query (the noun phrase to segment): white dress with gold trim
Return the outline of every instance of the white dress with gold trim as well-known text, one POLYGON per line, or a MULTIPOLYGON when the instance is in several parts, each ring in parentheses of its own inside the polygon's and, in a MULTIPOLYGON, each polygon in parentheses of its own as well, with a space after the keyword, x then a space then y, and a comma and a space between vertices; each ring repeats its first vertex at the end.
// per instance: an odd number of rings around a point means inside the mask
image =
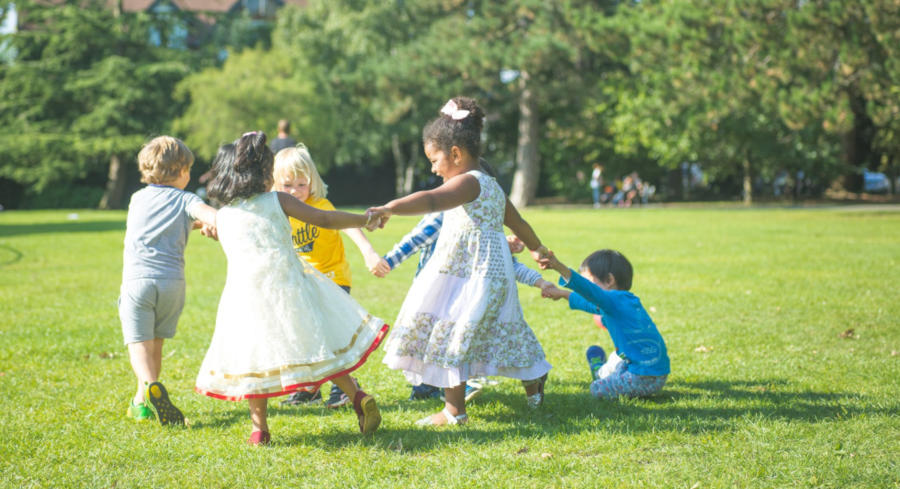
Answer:
POLYGON ((221 399, 236 400, 284 395, 302 388, 313 388, 328 380, 350 372, 363 364, 369 354, 377 348, 388 328, 384 321, 369 314, 346 292, 296 254, 291 242, 289 222, 281 207, 276 192, 267 192, 219 209, 216 220, 219 239, 228 261, 227 278, 218 309, 214 334, 197 378, 195 390, 202 394, 221 399))

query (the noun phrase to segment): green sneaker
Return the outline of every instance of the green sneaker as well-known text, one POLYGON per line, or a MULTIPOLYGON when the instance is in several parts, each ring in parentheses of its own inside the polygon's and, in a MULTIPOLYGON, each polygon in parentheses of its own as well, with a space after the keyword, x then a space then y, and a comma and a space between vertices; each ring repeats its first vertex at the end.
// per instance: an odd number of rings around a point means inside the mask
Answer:
POLYGON ((145 394, 145 398, 149 400, 156 412, 158 420, 162 425, 175 424, 184 425, 184 417, 181 411, 173 405, 164 386, 158 382, 153 382, 146 387, 145 394))
POLYGON ((154 416, 152 410, 144 403, 134 404, 133 400, 125 414, 137 421, 143 421, 153 419, 154 416))

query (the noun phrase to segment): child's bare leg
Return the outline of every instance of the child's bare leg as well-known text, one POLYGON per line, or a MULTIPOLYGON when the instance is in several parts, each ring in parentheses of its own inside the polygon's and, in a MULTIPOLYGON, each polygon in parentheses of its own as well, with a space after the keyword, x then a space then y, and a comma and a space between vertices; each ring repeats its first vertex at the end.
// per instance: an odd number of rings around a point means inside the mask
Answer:
POLYGON ((267 417, 267 398, 255 398, 253 399, 248 399, 251 421, 253 426, 251 431, 261 431, 268 432, 267 417))
MULTIPOLYGON (((439 425, 444 425, 452 423, 445 412, 460 422, 465 422, 465 420, 460 420, 460 416, 466 415, 465 396, 466 383, 465 382, 457 386, 444 389, 445 407, 441 412, 434 414, 430 417, 430 421, 424 424, 439 425)), ((429 418, 425 418, 425 420, 419 420, 420 425, 429 418)))
POLYGON ((338 386, 351 400, 355 399, 356 394, 359 389, 356 384, 353 380, 349 375, 343 375, 343 376, 332 379, 332 382, 338 386))
POLYGON ((466 413, 465 396, 466 382, 454 387, 444 389, 445 395, 445 408, 451 415, 458 416, 466 413))
POLYGON ((368 434, 374 432, 380 424, 381 420, 381 416, 373 397, 367 394, 359 388, 354 380, 348 375, 344 375, 331 380, 353 401, 353 407, 358 417, 360 431, 364 434, 368 434))
POLYGON ((137 378, 137 387, 135 395, 132 403, 137 404, 145 402, 144 395, 144 390, 147 384, 157 381, 161 368, 161 356, 163 341, 162 337, 151 340, 128 344, 129 357, 132 368, 137 378))

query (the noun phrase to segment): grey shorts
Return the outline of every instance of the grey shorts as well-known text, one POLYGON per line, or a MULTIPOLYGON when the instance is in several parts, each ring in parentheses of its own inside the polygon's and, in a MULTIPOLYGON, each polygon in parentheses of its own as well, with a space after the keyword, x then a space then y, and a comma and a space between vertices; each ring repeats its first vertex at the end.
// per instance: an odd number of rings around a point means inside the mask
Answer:
POLYGON ((124 340, 125 344, 147 341, 157 338, 171 338, 175 335, 177 323, 185 302, 185 280, 151 279, 133 279, 122 282, 118 306, 124 340))

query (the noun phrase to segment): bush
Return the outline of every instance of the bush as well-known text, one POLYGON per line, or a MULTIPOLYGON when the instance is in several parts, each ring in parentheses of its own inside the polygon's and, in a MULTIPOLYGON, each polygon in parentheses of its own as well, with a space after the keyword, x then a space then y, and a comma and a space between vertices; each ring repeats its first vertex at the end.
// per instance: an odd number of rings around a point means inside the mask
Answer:
POLYGON ((20 209, 80 208, 97 208, 105 190, 101 187, 81 185, 53 185, 39 192, 27 190, 19 205, 20 209))

